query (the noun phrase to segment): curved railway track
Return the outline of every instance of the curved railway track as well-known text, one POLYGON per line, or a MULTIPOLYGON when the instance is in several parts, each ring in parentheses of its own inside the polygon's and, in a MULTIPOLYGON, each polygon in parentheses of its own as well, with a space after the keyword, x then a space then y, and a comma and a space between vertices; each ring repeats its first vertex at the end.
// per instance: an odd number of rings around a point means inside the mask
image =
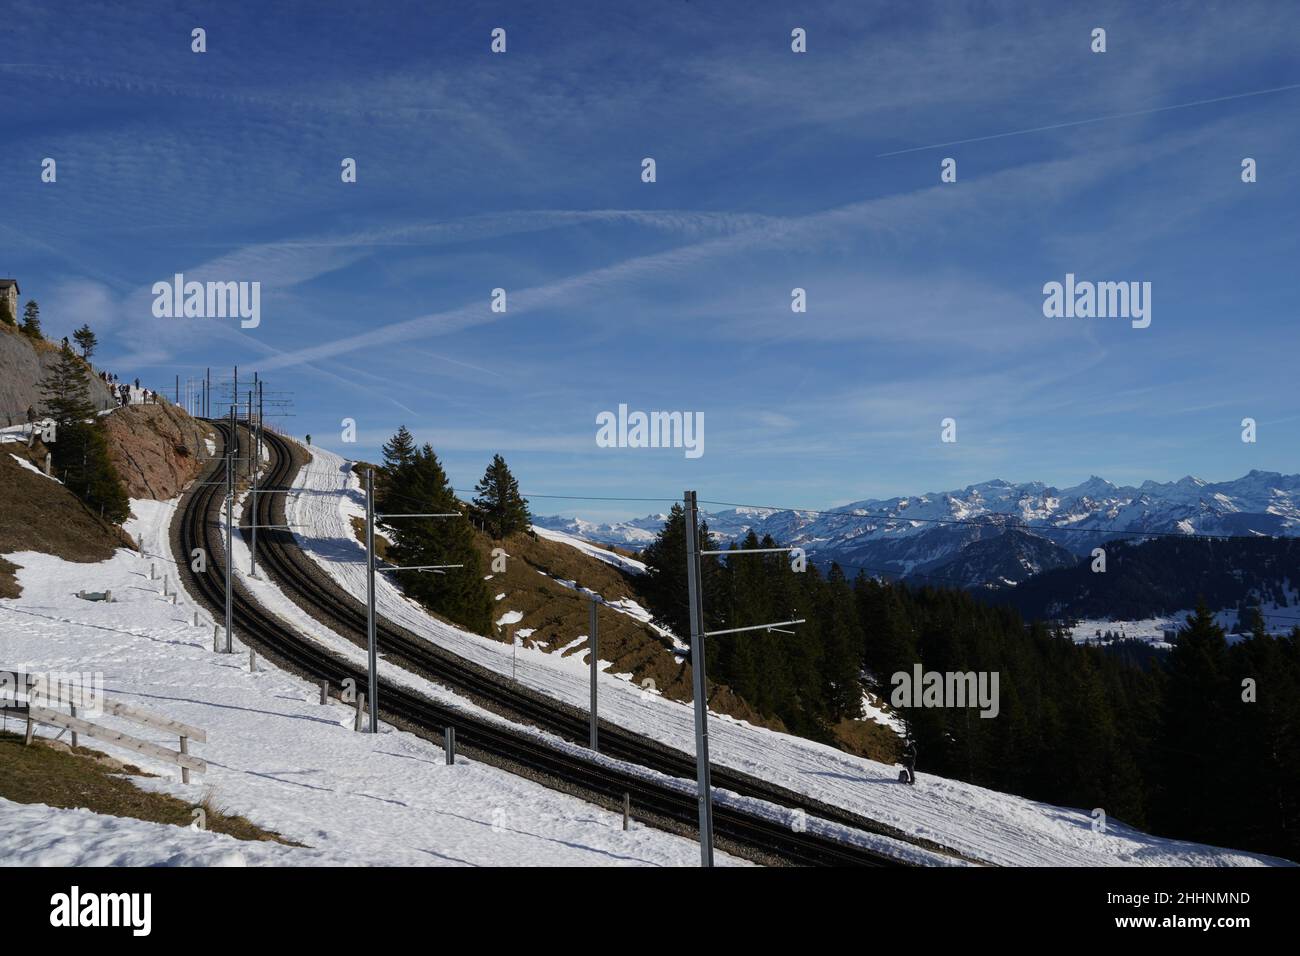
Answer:
MULTIPOLYGON (((460 748, 488 762, 548 782, 607 806, 615 806, 629 792, 638 815, 660 827, 686 835, 695 834, 694 758, 602 721, 601 752, 683 779, 690 786, 676 787, 551 745, 534 737, 448 707, 381 679, 381 717, 424 736, 439 740, 446 725, 455 726, 460 748)), ((513 720, 524 721, 572 741, 586 741, 586 713, 502 681, 500 677, 381 619, 376 633, 385 659, 445 685, 513 720)), ((719 847, 764 861, 809 865, 898 865, 891 857, 714 802, 715 833, 719 847)), ((259 563, 290 596, 341 635, 364 644, 364 605, 338 587, 299 549, 291 532, 272 530, 259 535, 259 563)), ((313 679, 327 679, 334 688, 348 677, 365 687, 365 670, 310 642, 260 607, 236 584, 233 617, 237 636, 278 663, 313 679)), ((200 546, 209 554, 207 573, 190 573, 190 582, 198 597, 213 610, 224 614, 224 543, 220 528, 221 484, 200 484, 186 496, 173 529, 173 544, 183 556, 200 546)), ((714 785, 947 854, 946 848, 909 838, 897 831, 714 766, 714 785)), ((288 489, 301 461, 290 442, 267 432, 275 462, 262 488, 288 489)), ((260 496, 256 510, 259 524, 286 524, 283 494, 260 496)), ((229 426, 214 420, 225 440, 229 426)), ((218 464, 204 480, 211 481, 221 472, 218 464)))

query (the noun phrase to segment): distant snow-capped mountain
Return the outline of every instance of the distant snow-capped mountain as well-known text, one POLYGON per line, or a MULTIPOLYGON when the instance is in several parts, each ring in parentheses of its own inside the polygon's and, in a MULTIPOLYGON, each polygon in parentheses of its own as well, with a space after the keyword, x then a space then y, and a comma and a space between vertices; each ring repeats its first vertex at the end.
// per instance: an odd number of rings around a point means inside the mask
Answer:
POLYGON ((533 516, 533 524, 544 529, 561 532, 599 544, 612 544, 640 551, 656 538, 668 516, 661 513, 627 521, 608 523, 597 523, 574 517, 549 516, 533 516))
MULTIPOLYGON (((948 578, 953 585, 1013 585, 1038 572, 1073 563, 1099 545, 1155 533, 1300 536, 1300 476, 1254 470, 1239 479, 1213 484, 1190 476, 1167 484, 1147 480, 1139 487, 1117 486, 1097 476, 1064 490, 1037 482, 1015 484, 997 479, 954 491, 884 499, 869 499, 821 512, 740 508, 701 514, 718 540, 738 540, 751 530, 786 545, 803 546, 814 559, 896 576, 948 578)), ((600 542, 639 550, 653 540, 666 516, 654 515, 632 521, 596 524, 572 518, 535 518, 535 524, 600 542)))

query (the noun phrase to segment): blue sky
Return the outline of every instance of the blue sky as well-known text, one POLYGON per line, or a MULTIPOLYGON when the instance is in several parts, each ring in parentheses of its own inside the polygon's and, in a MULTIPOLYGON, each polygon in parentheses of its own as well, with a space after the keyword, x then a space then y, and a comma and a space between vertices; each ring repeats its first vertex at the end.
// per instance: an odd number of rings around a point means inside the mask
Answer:
MULTIPOLYGON (((47 334, 56 337, 87 321, 101 334, 103 366, 157 385, 234 363, 296 399, 286 428, 351 457, 369 457, 402 422, 440 453, 457 487, 471 487, 494 452, 504 453, 527 492, 561 495, 674 497, 693 487, 705 498, 799 507, 954 488, 996 477, 1073 485, 1096 473, 1118 483, 1298 470, 1296 276, 1300 165, 1300 7, 1288 4, 955 4, 575 3, 446 5, 309 3, 8 4, 1 66, 0 269, 41 302, 47 334), (231 319, 155 319, 149 287, 179 271, 189 279, 262 282, 262 325, 244 331, 231 319), (1042 286, 1070 272, 1082 279, 1152 282, 1152 322, 1044 318, 1042 286), (703 412, 706 453, 596 447, 596 414, 618 408, 703 412), (507 29, 507 54, 488 52, 493 27, 507 29), (808 54, 790 52, 791 28, 807 29, 808 54), (357 159, 358 183, 340 182, 341 158, 357 159), (790 312, 791 288, 807 289, 808 313, 790 312), (58 160, 58 183, 40 182, 41 159, 58 160), (1259 182, 1241 183, 1241 158, 1257 160, 1259 182), (939 183, 943 158, 957 159, 958 182, 939 183), (1257 444, 1239 440, 1245 416, 1259 421, 1257 444), (192 28, 206 28, 208 53, 190 52, 192 28), (1089 51, 1092 28, 1107 29, 1107 53, 1089 51), (343 417, 358 421, 357 444, 339 440, 343 417), (957 420, 958 442, 939 441, 943 418, 957 420), (495 287, 509 294, 504 316, 488 308, 495 287), (645 156, 657 160, 657 183, 640 182, 645 156)), ((534 511, 611 518, 661 510, 655 503, 536 501, 534 511)))

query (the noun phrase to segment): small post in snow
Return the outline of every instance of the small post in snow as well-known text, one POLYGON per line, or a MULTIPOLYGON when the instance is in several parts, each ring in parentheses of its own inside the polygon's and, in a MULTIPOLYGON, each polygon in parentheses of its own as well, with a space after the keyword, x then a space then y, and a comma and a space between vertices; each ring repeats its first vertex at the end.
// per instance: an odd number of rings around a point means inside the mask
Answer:
POLYGON ((455 754, 456 746, 454 726, 448 725, 444 731, 444 742, 445 760, 447 767, 455 764, 455 754))

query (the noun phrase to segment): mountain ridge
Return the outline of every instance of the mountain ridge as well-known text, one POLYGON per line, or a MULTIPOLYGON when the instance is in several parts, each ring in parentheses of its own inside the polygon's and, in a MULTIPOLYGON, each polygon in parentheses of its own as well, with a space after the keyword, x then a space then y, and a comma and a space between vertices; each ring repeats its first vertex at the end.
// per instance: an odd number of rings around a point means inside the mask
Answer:
MULTIPOLYGON (((1064 489, 1038 481, 1013 483, 997 478, 958 489, 882 499, 864 499, 827 510, 740 507, 701 513, 716 541, 733 541, 752 531, 786 545, 804 547, 812 559, 881 574, 952 579, 955 586, 1012 586, 1037 572, 1067 565, 1066 554, 1080 560, 1110 542, 1163 535, 1300 536, 1300 476, 1254 469, 1239 478, 1214 483, 1190 475, 1170 482, 1145 481, 1139 486, 1119 486, 1097 475, 1064 489), (1044 541, 1028 546, 1023 536, 1007 538, 999 548, 986 543, 1013 528, 1044 541), (944 570, 976 542, 985 541, 959 573, 944 570), (1022 565, 1022 576, 1007 576, 1013 559, 1022 565)), ((597 523, 559 516, 534 518, 534 524, 602 543, 640 549, 652 541, 664 517, 653 515, 622 522, 597 523)))

